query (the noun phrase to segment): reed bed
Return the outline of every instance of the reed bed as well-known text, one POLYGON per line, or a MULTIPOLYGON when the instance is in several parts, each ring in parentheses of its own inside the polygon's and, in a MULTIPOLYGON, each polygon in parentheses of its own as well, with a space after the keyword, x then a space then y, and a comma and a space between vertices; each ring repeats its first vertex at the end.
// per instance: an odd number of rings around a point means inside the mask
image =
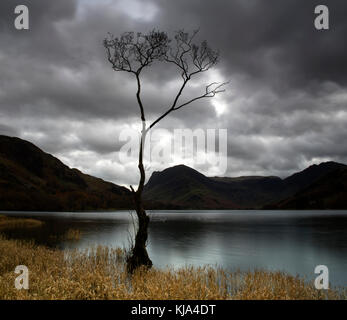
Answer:
POLYGON ((65 234, 63 238, 66 240, 75 241, 76 241, 80 240, 81 236, 81 231, 78 229, 69 229, 65 234))
POLYGON ((25 228, 34 228, 39 227, 43 225, 43 222, 39 220, 27 218, 18 218, 3 216, 5 215, 0 215, 0 230, 6 229, 25 228))
POLYGON ((139 270, 132 275, 127 274, 125 266, 126 253, 124 250, 105 247, 93 247, 83 251, 64 251, 52 249, 26 242, 6 239, 0 235, 0 299, 141 299, 194 299, 311 299, 347 299, 346 290, 338 290, 318 291, 310 284, 299 278, 280 272, 259 271, 249 272, 228 272, 220 268, 204 267, 199 268, 187 267, 176 270, 169 268, 162 270, 154 268, 147 270, 139 270), (26 265, 29 269, 29 290, 15 290, 14 281, 17 276, 14 272, 16 265, 26 265))

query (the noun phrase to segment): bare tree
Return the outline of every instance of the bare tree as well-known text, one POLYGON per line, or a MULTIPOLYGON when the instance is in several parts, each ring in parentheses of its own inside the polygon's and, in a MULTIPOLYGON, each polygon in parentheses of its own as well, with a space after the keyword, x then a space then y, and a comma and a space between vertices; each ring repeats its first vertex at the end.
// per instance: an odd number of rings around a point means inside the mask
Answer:
POLYGON ((205 72, 215 65, 218 61, 219 53, 211 49, 205 40, 198 44, 193 42, 198 32, 197 30, 190 34, 182 30, 176 32, 174 37, 171 41, 167 33, 154 30, 146 34, 130 32, 124 33, 119 37, 115 37, 110 34, 104 41, 104 46, 106 50, 108 60, 111 64, 114 71, 121 71, 133 74, 136 80, 137 86, 136 98, 139 107, 142 127, 138 162, 138 166, 140 173, 140 179, 136 191, 130 186, 133 195, 138 221, 138 228, 135 239, 135 243, 127 262, 128 271, 133 272, 138 266, 143 266, 152 267, 152 262, 148 255, 146 248, 148 233, 149 218, 143 206, 142 195, 145 182, 145 171, 143 163, 143 152, 147 133, 160 121, 172 112, 187 106, 192 103, 201 99, 213 97, 217 94, 224 91, 224 83, 213 82, 207 85, 201 95, 185 101, 180 101, 181 96, 188 83, 196 75, 205 72), (182 79, 182 83, 170 106, 158 118, 148 125, 146 123, 145 109, 141 97, 141 72, 146 68, 151 66, 156 61, 173 64, 178 68, 182 79))

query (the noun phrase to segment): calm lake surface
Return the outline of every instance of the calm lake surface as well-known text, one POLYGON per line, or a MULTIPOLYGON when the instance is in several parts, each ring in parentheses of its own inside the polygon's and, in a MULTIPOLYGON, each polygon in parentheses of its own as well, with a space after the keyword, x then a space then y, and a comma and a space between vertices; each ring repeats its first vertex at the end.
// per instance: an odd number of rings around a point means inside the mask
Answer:
MULTIPOLYGON (((294 275, 298 274, 311 280, 315 278, 314 269, 316 265, 326 265, 329 269, 330 283, 335 286, 347 286, 347 211, 200 211, 149 211, 152 220, 150 226, 148 251, 153 262, 156 267, 194 265, 217 265, 230 270, 251 270, 257 268, 286 271, 294 275)), ((71 248, 83 248, 98 244, 116 247, 129 247, 129 236, 133 233, 134 227, 129 211, 111 212, 59 213, 11 212, 7 215, 38 218, 45 221, 44 227, 33 230, 22 230, 6 232, 9 237, 32 239, 39 243, 64 249, 71 248), (78 229, 82 232, 80 240, 76 241, 59 240, 61 235, 69 229, 78 229)))

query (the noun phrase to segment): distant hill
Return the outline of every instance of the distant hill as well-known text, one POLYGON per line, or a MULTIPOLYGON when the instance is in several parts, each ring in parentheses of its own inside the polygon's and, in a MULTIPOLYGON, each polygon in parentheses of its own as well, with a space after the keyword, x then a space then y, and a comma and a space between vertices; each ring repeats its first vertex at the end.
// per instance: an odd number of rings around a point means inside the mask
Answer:
MULTIPOLYGON (((264 177, 260 176, 240 177, 236 178, 222 177, 216 177, 210 178, 205 176, 193 169, 183 165, 181 165, 166 169, 160 172, 154 172, 145 187, 144 196, 146 200, 159 200, 186 209, 228 209, 281 208, 280 203, 284 203, 300 191, 308 189, 321 179, 340 170, 347 168, 345 165, 333 162, 328 162, 318 165, 314 165, 285 179, 272 176, 264 177)), ((325 184, 325 188, 329 190, 329 185, 333 179, 329 179, 325 184)), ((342 190, 341 193, 347 192, 342 190)))
POLYGON ((285 179, 284 178, 285 192, 288 194, 292 194, 298 191, 310 186, 315 182, 321 178, 322 178, 328 174, 339 171, 341 169, 347 168, 346 165, 334 162, 325 162, 318 165, 314 164, 300 172, 294 174, 285 179))
POLYGON ((258 207, 277 198, 277 191, 282 182, 281 178, 275 177, 251 177, 229 178, 211 178, 207 177, 193 169, 183 165, 179 165, 164 170, 161 172, 154 172, 145 187, 144 194, 145 199, 150 200, 159 199, 164 202, 173 204, 188 209, 227 209, 250 208, 258 207))
POLYGON ((226 196, 227 191, 227 184, 218 182, 208 178, 197 171, 184 165, 179 165, 165 170, 161 172, 154 172, 145 186, 144 193, 144 199, 149 200, 155 200, 168 203, 178 208, 191 209, 199 209, 212 208, 216 209, 229 208, 234 209, 239 207, 231 201, 233 200, 226 196))
POLYGON ((76 169, 71 169, 56 158, 51 155, 44 152, 30 142, 18 138, 3 136, 0 135, 0 210, 31 210, 40 211, 44 210, 51 211, 107 209, 123 209, 132 207, 130 191, 125 188, 92 176, 84 174, 76 169))
POLYGON ((268 208, 275 209, 292 209, 296 210, 303 209, 301 210, 310 209, 347 209, 347 166, 341 166, 341 167, 331 171, 324 175, 313 183, 297 192, 293 195, 275 204, 269 205, 268 208))
MULTIPOLYGON (((189 167, 182 165, 175 166, 159 172, 154 172, 145 186, 144 192, 145 208, 150 209, 330 209, 347 209, 347 165, 331 162, 327 162, 317 165, 313 165, 300 172, 296 173, 285 179, 273 176, 225 177, 208 177, 189 167)), ((76 169, 71 169, 56 158, 40 149, 31 143, 22 139, 0 135, 0 210, 63 211, 127 209, 133 209, 132 195, 128 189, 92 176, 84 174, 76 169)))

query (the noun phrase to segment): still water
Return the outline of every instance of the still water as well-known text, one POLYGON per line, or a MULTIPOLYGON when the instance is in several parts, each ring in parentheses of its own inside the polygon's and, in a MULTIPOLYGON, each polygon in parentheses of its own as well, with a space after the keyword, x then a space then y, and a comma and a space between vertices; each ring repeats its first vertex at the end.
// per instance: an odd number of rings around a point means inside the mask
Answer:
MULTIPOLYGON (((334 286, 347 286, 347 211, 224 211, 158 211, 149 211, 151 216, 148 249, 152 261, 156 267, 194 265, 217 265, 230 270, 252 270, 256 268, 285 271, 294 275, 298 274, 311 280, 315 278, 314 269, 316 265, 326 265, 329 269, 330 282, 334 286)), ((117 247, 128 247, 135 227, 129 211, 111 212, 57 213, 16 212, 5 213, 9 215, 38 218, 45 221, 44 226, 38 229, 7 232, 9 237, 33 239, 38 243, 60 248, 83 248, 93 245, 105 245, 117 247), (69 229, 79 229, 82 233, 79 241, 60 240, 59 236, 69 229)))

